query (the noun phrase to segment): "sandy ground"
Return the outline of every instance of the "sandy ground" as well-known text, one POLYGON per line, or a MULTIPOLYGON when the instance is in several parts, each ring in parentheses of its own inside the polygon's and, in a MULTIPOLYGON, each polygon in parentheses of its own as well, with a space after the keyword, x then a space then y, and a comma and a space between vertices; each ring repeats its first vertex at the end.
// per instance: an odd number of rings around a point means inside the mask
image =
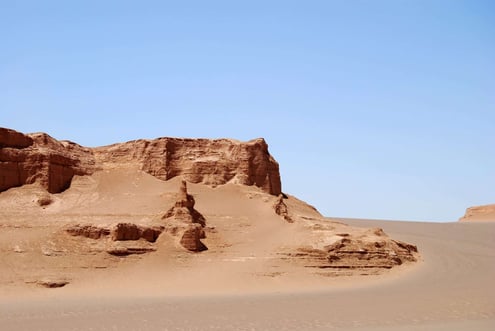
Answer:
POLYGON ((493 330, 495 326, 495 294, 493 283, 495 272, 495 223, 455 223, 439 224, 431 223, 346 220, 350 224, 361 226, 379 226, 392 235, 400 239, 416 243, 421 250, 423 262, 416 267, 403 273, 389 275, 374 281, 365 278, 360 280, 352 286, 341 286, 337 284, 318 285, 318 289, 298 289, 261 293, 251 293, 245 287, 241 293, 232 294, 174 295, 154 295, 148 294, 127 296, 123 293, 113 295, 93 293, 88 297, 59 295, 61 289, 52 289, 49 295, 27 299, 4 298, 0 304, 0 322, 3 330, 241 330, 493 330))
POLYGON ((53 203, 41 207, 35 202, 42 193, 36 185, 16 188, 0 194, 0 330, 460 330, 495 330, 495 223, 449 223, 391 222, 368 220, 334 219, 320 220, 339 226, 340 221, 357 227, 342 229, 357 233, 371 227, 380 227, 393 238, 417 245, 420 252, 420 262, 400 266, 384 272, 308 268, 298 262, 281 258, 280 253, 291 245, 303 245, 307 239, 320 240, 318 232, 308 231, 308 223, 320 216, 314 209, 292 197, 286 200, 293 215, 302 218, 301 222, 287 223, 272 210, 275 199, 256 188, 230 184, 213 188, 200 185, 188 186, 196 201, 196 207, 207 219, 207 238, 203 241, 210 249, 201 253, 190 253, 177 245, 177 238, 163 233, 154 244, 155 252, 137 256, 117 257, 107 254, 104 246, 121 243, 70 236, 62 229, 73 223, 107 225, 117 222, 144 224, 157 221, 174 201, 180 179, 163 182, 135 169, 108 169, 93 176, 76 178, 68 191, 52 197, 53 203), (63 288, 42 288, 35 283, 44 278, 69 281, 63 288))

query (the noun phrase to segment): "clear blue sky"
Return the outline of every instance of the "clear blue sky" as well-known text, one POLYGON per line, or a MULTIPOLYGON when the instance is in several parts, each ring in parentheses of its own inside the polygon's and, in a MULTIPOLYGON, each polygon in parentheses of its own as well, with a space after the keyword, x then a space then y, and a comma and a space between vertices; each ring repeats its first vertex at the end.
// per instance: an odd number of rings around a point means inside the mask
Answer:
POLYGON ((126 140, 164 136, 253 138, 266 137, 272 154, 280 163, 284 191, 304 199, 329 216, 442 221, 457 220, 468 206, 495 202, 495 2, 470 0, 308 1, 0 1, 0 125, 24 132, 45 131, 56 138, 72 140, 87 146, 103 145, 126 140))

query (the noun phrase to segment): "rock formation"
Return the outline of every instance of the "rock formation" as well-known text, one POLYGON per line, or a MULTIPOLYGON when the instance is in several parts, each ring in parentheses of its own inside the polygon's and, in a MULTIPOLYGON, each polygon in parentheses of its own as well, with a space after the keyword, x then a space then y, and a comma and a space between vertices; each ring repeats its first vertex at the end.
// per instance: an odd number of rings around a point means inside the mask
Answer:
POLYGON ((475 206, 473 207, 467 208, 465 215, 458 220, 463 221, 495 221, 495 204, 490 204, 488 205, 475 206))
POLYGON ((312 268, 342 270, 351 269, 372 270, 389 269, 407 262, 413 262, 417 260, 417 247, 413 245, 392 239, 385 234, 383 230, 379 228, 363 229, 351 228, 341 223, 327 224, 315 222, 312 226, 315 236, 307 239, 306 243, 292 249, 288 252, 279 253, 287 259, 302 263, 305 267, 312 268), (351 232, 339 232, 339 230, 346 230, 351 232))
POLYGON ((195 202, 194 197, 187 192, 187 185, 185 180, 182 180, 175 204, 165 214, 162 218, 166 220, 167 223, 165 227, 167 231, 174 235, 179 234, 181 245, 188 250, 197 252, 206 250, 208 248, 199 239, 206 237, 203 228, 206 223, 205 218, 198 211, 194 209, 195 202))
POLYGON ((226 139, 195 139, 161 138, 153 140, 139 140, 95 148, 86 148, 68 141, 58 141, 46 134, 40 133, 26 135, 10 129, 0 128, 0 192, 16 186, 38 182, 51 193, 58 193, 68 188, 74 175, 88 175, 99 169, 117 164, 120 166, 130 164, 162 180, 167 180, 180 175, 189 182, 215 186, 230 182, 246 185, 254 185, 273 195, 281 194, 281 184, 278 164, 268 152, 268 146, 262 138, 244 142, 226 139))
POLYGON ((89 225, 76 225, 70 226, 64 231, 73 236, 81 236, 92 239, 99 239, 110 235, 111 240, 116 241, 134 241, 142 238, 149 242, 155 242, 163 231, 163 228, 158 226, 146 226, 129 223, 119 223, 111 228, 101 226, 89 225))
POLYGON ((295 222, 294 221, 289 214, 287 205, 285 203, 283 194, 280 194, 277 198, 277 199, 273 207, 275 211, 276 214, 279 215, 284 218, 287 222, 291 223, 295 222))
POLYGON ((0 128, 0 192, 10 188, 38 182, 50 193, 58 193, 68 188, 74 175, 88 175, 94 172, 95 165, 91 150, 70 142, 64 141, 60 142, 43 133, 24 135, 13 130, 0 128))
POLYGON ((110 235, 111 232, 110 229, 104 227, 100 227, 92 225, 81 225, 77 224, 79 225, 74 225, 67 228, 66 231, 69 234, 73 236, 80 236, 92 239, 99 239, 106 236, 110 235))
POLYGON ((182 234, 180 241, 180 244, 185 248, 190 251, 198 252, 202 251, 207 250, 207 247, 202 243, 200 239, 204 236, 204 232, 200 224, 190 224, 182 234))
POLYGON ((205 218, 198 211, 194 209, 195 201, 193 196, 187 193, 187 186, 186 181, 182 180, 178 195, 174 206, 167 211, 163 216, 162 219, 167 219, 172 218, 179 221, 187 223, 197 223, 201 225, 201 226, 205 226, 205 218))

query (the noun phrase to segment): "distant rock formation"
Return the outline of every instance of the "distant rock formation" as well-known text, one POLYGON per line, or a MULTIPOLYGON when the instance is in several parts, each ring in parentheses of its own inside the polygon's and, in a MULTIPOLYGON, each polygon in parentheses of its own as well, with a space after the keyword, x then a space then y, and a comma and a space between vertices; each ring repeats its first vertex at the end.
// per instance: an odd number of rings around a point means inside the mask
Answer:
POLYGON ((185 230, 182 234, 180 241, 180 244, 185 248, 190 251, 198 252, 202 251, 207 250, 207 247, 202 243, 200 239, 204 236, 204 231, 199 224, 190 224, 185 230))
POLYGON ((64 231, 73 236, 80 236, 92 239, 99 239, 108 236, 114 241, 134 241, 142 238, 149 242, 155 242, 163 231, 163 228, 156 226, 146 226, 129 223, 119 223, 111 228, 101 226, 89 225, 82 225, 78 224, 70 226, 64 231))
POLYGON ((193 196, 187 193, 187 184, 185 180, 181 180, 181 184, 175 205, 168 210, 163 216, 162 219, 167 219, 172 218, 179 221, 187 223, 197 223, 204 227, 206 222, 204 216, 194 209, 195 201, 193 196))
POLYGON ((111 232, 110 229, 104 227, 100 227, 92 225, 81 225, 77 224, 69 227, 66 230, 67 233, 73 236, 80 236, 92 239, 99 239, 106 236, 110 235, 111 232))
POLYGON ((60 142, 43 133, 24 135, 11 129, 0 128, 0 192, 10 188, 38 182, 50 193, 58 193, 68 188, 74 175, 91 175, 95 169, 95 163, 91 150, 70 142, 64 141, 60 142))
POLYGON ((159 138, 154 140, 137 140, 124 143, 101 147, 94 149, 98 163, 113 164, 138 163, 142 170, 162 180, 166 180, 179 176, 192 183, 200 183, 214 186, 232 182, 245 185, 255 185, 261 188, 266 192, 273 195, 281 194, 281 184, 278 164, 268 152, 268 146, 263 138, 242 142, 229 139, 197 139, 159 138))
POLYGON ((287 222, 291 223, 295 222, 294 221, 290 215, 289 216, 288 208, 283 199, 285 199, 284 198, 283 194, 280 194, 277 198, 277 199, 273 207, 275 211, 276 214, 282 216, 287 222))
POLYGON ((392 239, 385 234, 383 230, 379 228, 363 229, 352 229, 352 232, 336 232, 339 230, 351 230, 345 225, 336 223, 332 224, 314 223, 312 226, 315 234, 319 233, 321 240, 315 238, 309 239, 306 245, 302 245, 287 253, 281 252, 287 259, 301 262, 305 267, 312 268, 340 270, 352 269, 369 270, 364 274, 371 273, 376 273, 376 270, 385 269, 389 269, 407 262, 417 262, 418 250, 416 246, 403 242, 392 239))
POLYGON ((187 192, 187 184, 185 180, 182 180, 175 205, 168 210, 162 218, 166 220, 165 230, 173 234, 179 234, 181 245, 190 251, 198 252, 206 250, 208 248, 199 240, 206 237, 203 228, 206 224, 204 216, 194 209, 195 202, 194 197, 187 192))
POLYGON ((458 220, 461 221, 495 221, 495 204, 490 204, 488 205, 475 206, 473 207, 467 208, 465 215, 458 220))
POLYGON ((137 240, 142 238, 149 242, 155 242, 163 231, 163 228, 157 227, 152 227, 140 226, 135 224, 129 223, 118 223, 112 230, 112 240, 116 241, 137 240))
POLYGON ((87 148, 68 141, 58 141, 44 133, 38 133, 25 135, 10 129, 0 128, 0 192, 8 189, 26 184, 39 183, 50 193, 59 193, 68 188, 74 175, 90 175, 96 170, 116 164, 120 166, 130 164, 164 181, 180 175, 191 183, 200 183, 213 186, 225 184, 229 182, 245 185, 254 185, 273 195, 281 194, 281 184, 278 164, 268 152, 268 146, 262 138, 244 142, 227 139, 195 139, 161 138, 153 140, 138 140, 95 148, 87 148))

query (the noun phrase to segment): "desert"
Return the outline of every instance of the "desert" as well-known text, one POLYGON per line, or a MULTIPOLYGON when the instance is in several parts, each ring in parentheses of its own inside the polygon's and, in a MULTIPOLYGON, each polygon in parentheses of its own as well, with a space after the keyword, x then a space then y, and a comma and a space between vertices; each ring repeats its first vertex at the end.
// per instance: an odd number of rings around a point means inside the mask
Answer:
POLYGON ((468 209, 469 220, 442 224, 437 223, 366 220, 324 217, 312 206, 284 192, 277 162, 270 154, 264 138, 250 141, 172 138, 143 139, 94 148, 84 147, 70 141, 59 141, 44 133, 25 134, 11 129, 0 128, 0 257, 0 318, 3 329, 73 330, 142 329, 197 330, 213 329, 230 330, 491 330, 495 321, 495 296, 491 290, 495 267, 495 229, 491 209, 468 209))

